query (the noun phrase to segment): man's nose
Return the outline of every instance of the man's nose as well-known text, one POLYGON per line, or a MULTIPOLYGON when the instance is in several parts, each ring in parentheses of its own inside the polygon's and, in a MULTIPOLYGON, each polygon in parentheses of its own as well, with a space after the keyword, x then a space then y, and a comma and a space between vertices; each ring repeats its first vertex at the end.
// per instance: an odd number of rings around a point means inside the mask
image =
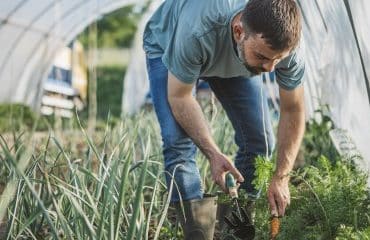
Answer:
POLYGON ((272 72, 274 70, 276 63, 275 61, 270 61, 268 62, 263 64, 262 66, 266 72, 272 72))

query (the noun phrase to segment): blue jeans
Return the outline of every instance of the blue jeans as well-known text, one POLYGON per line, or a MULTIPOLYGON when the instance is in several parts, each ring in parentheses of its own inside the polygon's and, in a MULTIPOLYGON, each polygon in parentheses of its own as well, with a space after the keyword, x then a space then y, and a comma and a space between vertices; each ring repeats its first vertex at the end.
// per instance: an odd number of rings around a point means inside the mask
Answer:
MULTIPOLYGON (((255 157, 259 155, 265 155, 267 150, 270 156, 274 146, 274 137, 273 133, 267 105, 267 99, 264 93, 261 100, 261 88, 263 83, 260 75, 252 78, 239 77, 226 79, 216 77, 202 78, 208 82, 212 90, 222 105, 235 131, 235 141, 238 147, 238 151, 235 158, 235 165, 246 180, 242 183, 241 188, 246 190, 248 194, 255 195, 259 192, 253 187, 252 183, 255 171, 254 162, 255 157), (263 119, 265 120, 265 130, 267 134, 268 150, 266 147, 263 119)), ((164 157, 167 186, 169 187, 173 176, 177 186, 174 185, 171 201, 175 202, 180 200, 179 193, 182 200, 199 199, 203 197, 202 185, 198 167, 196 165, 195 156, 197 147, 174 118, 168 102, 167 91, 168 71, 162 62, 161 58, 147 59, 147 67, 150 83, 150 89, 155 110, 160 126, 163 144, 163 153, 164 157)))

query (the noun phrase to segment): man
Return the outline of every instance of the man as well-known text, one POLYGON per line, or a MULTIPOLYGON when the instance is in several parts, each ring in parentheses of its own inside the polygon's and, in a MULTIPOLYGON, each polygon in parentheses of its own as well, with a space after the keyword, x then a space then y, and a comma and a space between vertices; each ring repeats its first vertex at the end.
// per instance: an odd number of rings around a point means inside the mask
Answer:
MULTIPOLYGON (((304 65, 300 51, 301 18, 297 3, 293 0, 167 0, 157 10, 147 24, 144 35, 144 47, 147 57, 147 64, 152 98, 161 129, 166 175, 167 184, 171 185, 172 175, 179 191, 174 190, 171 197, 173 204, 183 200, 187 222, 182 221, 186 239, 212 239, 213 232, 211 227, 215 211, 213 202, 203 196, 199 171, 195 162, 196 145, 209 160, 213 180, 225 191, 225 174, 230 171, 250 196, 257 196, 258 192, 251 183, 254 176, 254 158, 259 155, 271 154, 274 144, 274 138, 268 113, 266 96, 262 92, 261 73, 275 70, 278 83, 281 104, 280 117, 277 138, 277 168, 269 185, 268 197, 272 215, 283 216, 290 199, 288 186, 289 176, 304 133, 304 111, 302 77, 304 72, 304 65), (235 130, 235 141, 239 148, 235 160, 235 168, 229 157, 223 154, 213 140, 199 105, 191 94, 194 84, 199 77, 206 80, 225 110, 235 130)), ((180 211, 180 204, 175 204, 180 211)))

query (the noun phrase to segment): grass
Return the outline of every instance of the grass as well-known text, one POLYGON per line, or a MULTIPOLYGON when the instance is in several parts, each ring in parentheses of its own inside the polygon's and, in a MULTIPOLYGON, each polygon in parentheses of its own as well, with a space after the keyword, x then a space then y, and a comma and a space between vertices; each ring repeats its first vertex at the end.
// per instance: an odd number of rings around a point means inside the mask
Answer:
POLYGON ((30 108, 21 104, 0 104, 0 133, 2 133, 6 132, 10 130, 19 131, 22 129, 26 128, 30 129, 33 125, 37 119, 38 117, 30 108))
MULTIPOLYGON (((182 233, 177 222, 171 221, 171 211, 164 176, 159 131, 153 112, 143 112, 135 116, 126 118, 114 124, 108 117, 105 124, 90 137, 84 130, 84 123, 77 119, 78 130, 45 132, 40 136, 30 128, 10 134, 1 134, 0 145, 0 186, 2 186, 0 201, 0 214, 6 227, 6 239, 182 239, 182 233)), ((350 160, 340 159, 339 155, 333 155, 330 159, 324 156, 331 144, 320 145, 319 152, 304 149, 319 149, 316 145, 328 141, 327 128, 331 126, 325 122, 310 122, 303 147, 304 157, 308 164, 292 174, 292 203, 282 221, 280 239, 296 239, 298 235, 303 239, 369 239, 369 192, 366 186, 366 176, 355 168, 350 160)), ((210 123, 216 141, 225 154, 234 155, 236 148, 233 139, 233 131, 224 113, 216 106, 211 104, 203 106, 210 123)), ((269 225, 268 207, 265 195, 268 180, 273 169, 273 163, 261 158, 257 162, 258 176, 255 183, 264 189, 261 197, 258 201, 256 223, 258 239, 268 239, 269 225)), ((197 159, 205 189, 214 193, 220 189, 213 184, 209 175, 209 165, 203 155, 198 154, 197 159)), ((177 191, 174 183, 169 191, 177 191)))

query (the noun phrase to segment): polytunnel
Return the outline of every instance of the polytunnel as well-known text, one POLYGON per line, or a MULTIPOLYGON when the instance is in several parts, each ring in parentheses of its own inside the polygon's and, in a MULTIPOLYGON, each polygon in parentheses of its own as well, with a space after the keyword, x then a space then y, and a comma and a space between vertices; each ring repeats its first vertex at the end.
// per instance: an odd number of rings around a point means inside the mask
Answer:
MULTIPOLYGON (((362 169, 370 173, 370 149, 367 145, 370 141, 370 85, 369 81, 370 71, 370 48, 366 41, 370 39, 370 16, 366 13, 370 12, 370 4, 365 0, 298 0, 303 16, 303 36, 305 43, 306 72, 305 77, 305 94, 308 118, 314 116, 314 110, 324 105, 329 105, 329 114, 333 120, 337 130, 332 132, 332 137, 338 149, 344 153, 359 152, 364 158, 358 162, 362 169)), ((24 103, 38 110, 42 93, 42 88, 55 56, 58 50, 70 42, 92 22, 104 14, 129 4, 138 3, 137 0, 30 0, 5 0, 0 2, 0 41, 2 48, 0 55, 0 102, 24 103)), ((135 112, 144 100, 148 84, 146 78, 144 55, 141 46, 141 34, 146 21, 150 14, 161 1, 152 1, 153 3, 139 25, 139 30, 133 49, 135 51, 125 77, 125 92, 123 96, 123 110, 129 112, 135 112)))
POLYGON ((138 3, 142 1, 134 0, 22 0, 4 0, 0 2, 0 41, 2 48, 0 55, 0 81, 2 86, 0 88, 0 102, 23 103, 30 106, 35 109, 39 108, 41 98, 43 90, 43 85, 51 68, 54 58, 58 51, 69 43, 91 23, 103 15, 126 5, 138 3))

